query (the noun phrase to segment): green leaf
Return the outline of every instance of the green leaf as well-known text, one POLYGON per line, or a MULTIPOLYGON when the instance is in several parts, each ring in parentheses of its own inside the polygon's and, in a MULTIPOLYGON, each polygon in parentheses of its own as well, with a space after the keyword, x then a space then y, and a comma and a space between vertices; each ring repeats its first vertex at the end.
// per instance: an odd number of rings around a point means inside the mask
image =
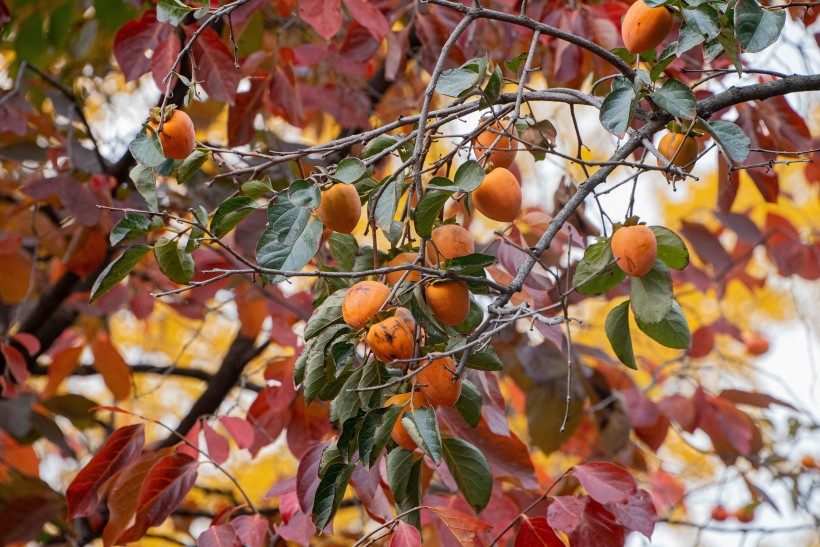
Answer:
POLYGON ((772 45, 779 37, 784 26, 786 17, 785 10, 765 10, 754 0, 739 0, 735 8, 735 35, 745 51, 752 53, 761 51, 772 45))
POLYGON ((156 190, 156 183, 153 168, 138 163, 130 172, 129 175, 141 196, 145 199, 147 205, 150 211, 154 212, 158 212, 158 200, 156 190))
MULTIPOLYGON (((277 234, 271 227, 263 232, 256 249, 257 262, 261 267, 273 270, 292 271, 300 271, 309 263, 319 250, 323 226, 319 220, 314 219, 309 222, 303 231, 292 245, 287 245, 280 242, 277 234)), ((264 279, 271 283, 279 283, 287 278, 282 274, 263 274, 264 279)))
POLYGON ((633 312, 637 318, 646 323, 657 323, 663 319, 672 305, 673 299, 672 286, 667 267, 661 260, 656 260, 652 270, 642 277, 631 277, 631 304, 633 312))
POLYGON ((399 405, 391 405, 390 407, 377 409, 369 412, 363 420, 358 439, 361 462, 368 467, 372 467, 391 438, 391 433, 394 426, 402 409, 399 405))
POLYGON ((336 324, 324 330, 303 350, 303 354, 307 351, 304 374, 304 400, 309 403, 331 382, 336 378, 332 371, 334 369, 332 361, 328 357, 328 347, 335 338, 348 334, 352 330, 345 324, 336 324))
POLYGON ((488 345, 480 350, 471 349, 466 362, 466 367, 477 370, 488 371, 499 371, 503 369, 503 363, 497 355, 493 347, 488 345))
POLYGON ((234 196, 221 203, 214 214, 210 224, 210 230, 217 238, 222 238, 234 229, 239 222, 245 218, 255 210, 253 199, 247 196, 234 196))
MULTIPOLYGON (((186 246, 186 251, 190 253, 196 249, 198 245, 197 239, 204 237, 204 232, 198 225, 193 225, 190 231, 187 245, 186 246)), ((208 219, 209 215, 207 210, 201 205, 193 210, 195 221, 199 223, 200 226, 208 226, 208 219)))
POLYGON ((480 421, 482 414, 482 397, 481 393, 475 385, 466 379, 462 379, 462 390, 459 398, 455 403, 454 407, 464 419, 471 427, 476 427, 480 421))
POLYGON ((494 105, 499 95, 503 83, 503 79, 500 67, 496 66, 483 90, 483 94, 481 98, 479 108, 483 109, 494 105))
POLYGON ((330 444, 323 449, 320 460, 318 474, 318 478, 323 478, 332 465, 348 463, 344 459, 338 445, 338 441, 337 441, 330 444))
POLYGON ((368 142, 361 156, 366 159, 379 154, 397 143, 397 139, 391 136, 382 134, 368 142))
MULTIPOLYGON (((359 388, 366 388, 383 385, 393 378, 389 369, 383 363, 373 360, 364 365, 364 371, 361 380, 359 384, 359 388)), ((385 390, 367 390, 358 392, 363 408, 376 408, 382 406, 383 401, 389 393, 385 393, 385 390)))
POLYGON ((141 164, 147 167, 156 167, 163 163, 166 159, 159 139, 156 131, 145 123, 144 131, 140 131, 134 139, 129 145, 129 149, 136 160, 141 164))
MULTIPOLYGON (((408 511, 421 505, 421 479, 422 459, 414 461, 413 452, 399 448, 390 452, 387 457, 387 481, 393 494, 396 506, 397 512, 402 513, 408 511)), ((421 525, 419 511, 413 511, 400 519, 420 529, 421 525)))
POLYGON ((91 290, 91 295, 90 302, 93 302, 105 294, 126 277, 143 256, 151 250, 151 247, 147 245, 138 245, 127 249, 119 256, 110 263, 100 274, 96 280, 91 290))
POLYGON ((679 37, 675 51, 676 57, 681 57, 682 55, 705 41, 705 37, 688 25, 684 23, 680 26, 679 37))
POLYGON ((174 26, 178 26, 187 15, 189 13, 196 10, 193 8, 189 7, 177 0, 158 0, 156 16, 158 22, 167 22, 174 26))
POLYGON ((319 205, 321 201, 321 192, 317 187, 305 180, 300 179, 295 181, 289 186, 288 191, 289 201, 298 207, 304 207, 312 209, 316 209, 319 205))
POLYGON ((649 226, 656 238, 657 244, 657 257, 663 261, 670 269, 683 270, 689 263, 689 253, 685 243, 676 233, 662 226, 649 226))
POLYGON ((339 162, 335 174, 330 178, 348 184, 352 184, 363 178, 367 173, 368 169, 364 162, 357 158, 349 157, 339 162))
POLYGON ((662 86, 662 87, 650 95, 653 101, 661 108, 673 116, 681 118, 690 119, 694 118, 696 114, 697 103, 694 94, 690 88, 678 80, 672 79, 668 79, 662 86))
POLYGON ((440 464, 442 457, 442 442, 436 416, 435 410, 430 407, 422 407, 418 409, 405 412, 402 418, 402 424, 410 436, 423 451, 433 459, 437 466, 440 464))
POLYGON ((436 85, 435 92, 452 97, 458 97, 475 86, 479 81, 486 71, 488 66, 488 59, 485 57, 470 60, 458 68, 445 71, 440 77, 436 85))
POLYGON ((369 208, 375 206, 375 210, 373 213, 377 226, 384 231, 389 231, 392 226, 402 191, 401 183, 397 180, 393 180, 387 185, 377 201, 373 193, 368 203, 369 208))
POLYGON ((357 416, 360 408, 360 400, 357 392, 353 390, 358 386, 364 367, 360 367, 352 372, 347 378, 340 391, 339 395, 331 401, 330 410, 330 419, 333 423, 340 424, 344 424, 347 420, 357 416))
POLYGON ((303 337, 306 341, 312 338, 328 326, 334 324, 342 319, 342 305, 346 292, 345 290, 339 290, 330 295, 313 313, 307 323, 303 337))
POLYGON ((178 246, 178 241, 174 239, 170 239, 163 237, 156 242, 154 249, 154 254, 161 270, 169 279, 175 283, 184 285, 189 283, 193 278, 195 271, 195 264, 192 256, 183 249, 178 246))
POLYGON ((271 224, 271 229, 277 236, 279 243, 286 246, 294 244, 302 235, 313 216, 311 209, 303 207, 294 207, 288 209, 271 224))
POLYGON ((644 2, 647 6, 652 7, 658 7, 666 4, 670 1, 668 0, 644 0, 644 2))
POLYGON ((504 62, 504 66, 513 73, 518 74, 519 69, 526 60, 528 56, 528 52, 524 52, 512 59, 504 62))
POLYGON ((318 530, 324 529, 337 511, 340 505, 354 469, 356 465, 336 463, 330 466, 323 476, 315 493, 313 512, 313 520, 318 530))
POLYGON ((743 162, 748 158, 750 145, 751 141, 739 126, 731 122, 721 121, 706 122, 706 129, 714 139, 735 162, 743 162))
POLYGON ((609 239, 602 238, 587 248, 583 258, 578 264, 572 282, 579 293, 586 295, 599 295, 607 292, 624 280, 626 274, 616 266, 609 239))
MULTIPOLYGON (((634 115, 637 101, 634 88, 630 85, 617 87, 613 83, 613 89, 603 101, 599 115, 600 121, 606 130, 620 138, 625 134, 634 115)), ((624 78, 618 77, 616 81, 624 78)))
POLYGON ((473 254, 446 260, 443 267, 450 273, 461 275, 471 275, 477 273, 483 272, 485 268, 495 263, 498 259, 494 256, 478 253, 473 254))
POLYGON ((252 199, 257 199, 268 193, 273 192, 273 189, 269 179, 265 178, 264 180, 253 180, 243 183, 240 188, 243 194, 244 195, 252 199))
POLYGON ((336 262, 340 270, 345 271, 351 271, 354 264, 358 249, 358 245, 355 237, 349 234, 345 234, 333 232, 328 239, 328 244, 331 255, 336 262))
POLYGON ((739 59, 738 41, 730 28, 723 28, 718 36, 718 41, 725 51, 728 58, 732 61, 736 71, 739 76, 743 73, 743 67, 739 59))
POLYGON ((656 81, 667 67, 676 59, 675 50, 677 43, 672 43, 663 50, 658 56, 658 61, 652 68, 650 72, 650 78, 652 82, 656 81))
POLYGON ((435 190, 427 190, 423 196, 415 210, 415 228, 417 233, 420 237, 429 238, 431 234, 433 225, 438 215, 446 202, 450 197, 452 193, 435 190))
POLYGON ((488 503, 491 495, 493 476, 487 461, 481 452, 471 444, 464 440, 453 438, 444 438, 442 442, 444 456, 448 469, 455 480, 457 485, 467 501, 476 512, 480 512, 488 503))
POLYGON ((454 177, 454 184, 461 192, 469 192, 473 191, 479 187, 485 178, 485 173, 483 167, 476 160, 468 160, 459 166, 454 177))
POLYGON ((660 322, 652 324, 643 323, 636 315, 636 323, 640 330, 659 343, 667 347, 677 349, 688 349, 691 341, 690 329, 687 321, 679 304, 674 300, 667 314, 660 322))
POLYGON ((190 155, 178 165, 176 177, 179 184, 183 184, 192 178, 199 170, 209 158, 209 154, 206 152, 201 150, 195 149, 191 155, 190 155))
POLYGON ((150 219, 144 215, 136 213, 130 213, 119 221, 113 228, 110 234, 109 239, 112 246, 124 242, 128 242, 143 236, 152 231, 162 228, 163 224, 161 220, 157 219, 150 219))
POLYGON ((682 12, 685 22, 693 31, 710 39, 716 38, 720 31, 719 15, 717 11, 709 5, 704 4, 692 9, 683 9, 682 12))
POLYGON ((630 368, 637 370, 632 344, 628 318, 630 301, 626 300, 611 310, 607 316, 605 323, 605 329, 607 337, 614 352, 621 362, 630 368))

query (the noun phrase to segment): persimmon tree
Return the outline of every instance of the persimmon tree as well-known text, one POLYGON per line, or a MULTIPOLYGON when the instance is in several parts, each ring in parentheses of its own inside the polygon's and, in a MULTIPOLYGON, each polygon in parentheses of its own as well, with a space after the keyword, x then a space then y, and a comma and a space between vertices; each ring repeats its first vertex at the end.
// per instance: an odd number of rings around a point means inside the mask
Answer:
POLYGON ((810 530, 818 523, 815 460, 792 448, 818 426, 810 411, 756 384, 755 360, 770 349, 766 331, 744 303, 783 297, 781 279, 811 283, 820 277, 815 139, 793 100, 820 90, 820 74, 783 74, 749 56, 776 47, 785 27, 802 36, 816 17, 815 4, 669 0, 592 2, 403 0, 66 1, 0 0, 3 32, 0 119, 2 362, 0 419, 0 542, 125 544, 138 541, 257 546, 283 543, 585 545, 623 545, 631 532, 651 538, 657 523, 705 530, 778 533, 786 529, 755 525, 755 509, 796 512, 803 520, 790 531, 810 530), (663 214, 642 188, 651 185, 665 197, 677 190, 689 200, 663 214), (715 507, 686 513, 690 492, 713 488, 715 507), (789 414, 787 425, 769 418, 774 406, 789 414), (787 487, 792 510, 770 492, 787 487))

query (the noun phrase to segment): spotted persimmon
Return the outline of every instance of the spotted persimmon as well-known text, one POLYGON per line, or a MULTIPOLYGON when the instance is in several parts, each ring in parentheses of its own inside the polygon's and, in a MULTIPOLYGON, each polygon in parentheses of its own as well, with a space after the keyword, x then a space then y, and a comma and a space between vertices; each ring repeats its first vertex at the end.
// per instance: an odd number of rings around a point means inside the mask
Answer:
POLYGON ((168 158, 178 160, 184 160, 189 156, 196 146, 195 128, 191 119, 185 112, 169 106, 166 110, 165 118, 160 132, 159 125, 160 118, 159 109, 153 110, 148 123, 150 127, 157 131, 164 155, 168 158))
MULTIPOLYGON (((392 396, 386 401, 384 406, 387 407, 395 405, 400 405, 402 409, 391 432, 391 438, 401 447, 408 450, 415 450, 417 445, 407 432, 401 421, 404 413, 411 407, 411 393, 403 393, 392 396)), ((412 396, 412 407, 414 411, 422 407, 430 406, 421 393, 415 392, 412 396)))
POLYGON ((358 193, 355 186, 342 183, 336 183, 326 190, 322 191, 320 204, 315 213, 325 226, 336 232, 349 234, 355 229, 360 219, 362 207, 358 193))
MULTIPOLYGON (((414 264, 418 254, 414 252, 403 252, 393 258, 384 265, 387 267, 392 267, 407 264, 414 264)), ((407 270, 397 270, 386 274, 386 280, 389 285, 394 285, 400 281, 407 270)), ((420 279, 420 272, 416 271, 410 270, 406 277, 404 277, 404 282, 418 282, 420 279)))
MULTIPOLYGON (((405 360, 413 357, 415 346, 415 321, 411 313, 405 308, 397 308, 395 314, 371 326, 368 331, 365 340, 376 358, 387 364, 397 360, 405 360)), ((401 366, 404 363, 396 363, 401 366)))
POLYGON ((385 284, 375 281, 364 280, 355 284, 347 290, 342 305, 342 315, 344 322, 355 329, 360 329, 378 313, 390 296, 391 291, 385 284))
POLYGON ((455 364, 451 357, 443 357, 434 360, 430 363, 423 366, 416 376, 419 388, 431 405, 435 407, 442 406, 449 407, 454 405, 461 394, 462 384, 461 378, 454 378, 455 364))
POLYGON ((637 225, 633 226, 625 226, 615 231, 611 240, 612 252, 620 269, 630 276, 635 277, 641 277, 647 274, 652 268, 657 256, 657 241, 655 235, 649 227, 644 225, 637 225))
MULTIPOLYGON (((687 173, 691 172, 699 151, 697 140, 693 137, 677 133, 669 133, 660 140, 657 150, 675 166, 680 168, 687 173)), ((665 174, 669 180, 674 180, 676 177, 670 173, 665 174)), ((658 165, 664 166, 667 164, 658 160, 658 165)))
POLYGON ((469 291, 465 282, 458 280, 446 280, 428 284, 425 289, 426 300, 436 318, 446 325, 455 326, 460 325, 467 317, 470 307, 469 291))
POLYGON ((509 122, 499 122, 497 121, 488 126, 484 131, 474 138, 472 145, 475 156, 482 164, 492 164, 495 168, 502 167, 507 168, 512 165, 517 154, 517 148, 514 140, 505 129, 509 122), (485 155, 489 149, 489 154, 485 155))
POLYGON ((445 259, 455 258, 468 255, 475 252, 474 242, 470 232, 461 226, 454 224, 448 224, 437 227, 433 230, 427 246, 427 255, 432 264, 445 259))
POLYGON ((520 184, 511 171, 502 167, 496 167, 486 175, 479 187, 472 194, 474 207, 488 218, 501 222, 511 222, 516 219, 521 210, 522 202, 522 195, 520 184))
POLYGON ((628 51, 634 54, 640 54, 651 50, 661 44, 669 34, 673 25, 673 17, 670 11, 664 7, 650 7, 642 0, 638 0, 629 7, 624 17, 621 28, 623 41, 628 51))

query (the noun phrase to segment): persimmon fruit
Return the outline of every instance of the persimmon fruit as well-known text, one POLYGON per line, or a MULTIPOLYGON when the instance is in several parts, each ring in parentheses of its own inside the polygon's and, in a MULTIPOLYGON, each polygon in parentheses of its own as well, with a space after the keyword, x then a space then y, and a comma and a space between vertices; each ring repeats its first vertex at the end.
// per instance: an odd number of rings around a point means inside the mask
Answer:
POLYGON ((734 516, 739 522, 744 523, 749 523, 753 521, 755 517, 755 509, 753 505, 748 505, 737 509, 734 516))
MULTIPOLYGON (((391 438, 401 447, 408 450, 415 450, 417 445, 401 422, 403 415, 411 406, 411 393, 404 393, 392 396, 386 401, 384 406, 387 407, 395 405, 400 405, 402 409, 391 432, 391 438)), ((414 410, 429 405, 422 394, 418 392, 412 395, 412 408, 414 410)))
POLYGON ((655 235, 649 227, 644 225, 636 225, 623 227, 615 231, 611 239, 612 252, 620 269, 630 276, 635 277, 641 277, 647 274, 652 268, 657 256, 657 241, 655 235))
POLYGON ((457 369, 452 357, 443 357, 434 360, 419 371, 416 377, 419 388, 431 405, 435 407, 443 406, 450 407, 454 405, 460 396, 462 388, 462 378, 453 379, 453 372, 457 369))
MULTIPOLYGON (((385 264, 386 267, 392 267, 407 264, 413 264, 418 256, 417 253, 411 252, 404 252, 397 255, 385 264)), ((400 281, 402 277, 408 270, 397 270, 386 274, 386 280, 389 285, 394 285, 400 281)), ((408 274, 404 279, 404 282, 418 282, 420 279, 420 272, 416 271, 410 270, 408 274)))
POLYGON ((336 183, 326 190, 322 191, 320 204, 315 213, 325 226, 336 232, 349 234, 355 229, 360 219, 362 208, 360 199, 355 186, 342 183, 336 183))
POLYGON ((377 314, 390 296, 391 291, 385 284, 375 281, 366 280, 357 283, 350 287, 345 295, 342 305, 342 314, 344 322, 356 330, 360 329, 377 314))
POLYGON ((496 167, 486 175, 480 186, 472 192, 473 204, 476 209, 489 218, 501 222, 511 222, 517 218, 521 210, 522 202, 522 194, 519 182, 513 173, 504 167, 496 167))
POLYGON ((743 336, 743 341, 746 347, 746 351, 751 355, 758 356, 762 355, 768 352, 770 348, 770 344, 768 339, 757 333, 754 333, 743 336))
POLYGON ((484 164, 491 164, 496 168, 500 167, 507 168, 512 165, 517 154, 517 150, 516 143, 509 134, 505 131, 503 123, 497 121, 487 127, 484 131, 474 138, 472 145, 476 158, 484 164), (491 150, 484 160, 482 160, 487 150, 491 150))
POLYGON ((427 255, 431 262, 435 263, 445 259, 455 258, 475 253, 474 242, 470 232, 461 226, 454 224, 448 224, 437 227, 433 230, 427 246, 427 255))
MULTIPOLYGON (((669 133, 660 140, 657 150, 675 166, 680 168, 687 173, 691 172, 699 151, 697 140, 693 137, 677 133, 669 133)), ((667 172, 666 177, 671 180, 675 178, 673 174, 667 172)), ((666 164, 658 160, 658 165, 663 166, 666 164)))
POLYGON ((818 469, 818 464, 816 460, 812 455, 806 454, 801 459, 801 465, 808 469, 818 469))
POLYGON ((673 17, 670 11, 663 7, 650 7, 642 0, 638 0, 629 7, 624 17, 621 28, 623 41, 628 51, 634 54, 640 54, 651 50, 661 44, 669 34, 673 25, 673 17))
POLYGON ((713 520, 721 522, 727 520, 730 515, 728 510, 722 505, 717 505, 712 508, 711 512, 711 516, 713 520))
POLYGON ((427 302, 436 318, 446 325, 455 326, 460 325, 467 317, 470 307, 469 291, 465 282, 458 280, 447 280, 428 284, 425 289, 427 302))
MULTIPOLYGON (((405 360, 413 357, 415 346, 415 321, 410 312, 405 308, 397 308, 394 315, 372 325, 369 329, 365 339, 376 358, 387 364, 391 363, 396 360, 405 360)), ((396 363, 400 366, 404 363, 396 363)))
MULTIPOLYGON (((170 159, 183 160, 187 158, 194 149, 196 144, 195 129, 192 120, 184 111, 173 109, 166 115, 161 131, 158 131, 158 136, 165 156, 170 159)), ((159 127, 159 115, 153 113, 147 124, 156 131, 159 127)))

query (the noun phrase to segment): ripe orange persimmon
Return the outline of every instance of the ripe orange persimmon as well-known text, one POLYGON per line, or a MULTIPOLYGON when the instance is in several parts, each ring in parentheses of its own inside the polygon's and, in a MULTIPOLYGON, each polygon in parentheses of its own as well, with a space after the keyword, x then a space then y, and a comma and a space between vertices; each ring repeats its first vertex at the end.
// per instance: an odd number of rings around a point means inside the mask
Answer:
POLYGON ((758 333, 752 333, 743 336, 743 341, 746 347, 746 351, 751 355, 758 356, 768 353, 770 346, 769 340, 758 333))
POLYGON ((428 284, 425 289, 426 300, 435 317, 445 324, 452 326, 460 325, 467 317, 470 307, 469 291, 465 282, 456 280, 447 280, 428 284))
POLYGON ((469 255, 475 252, 474 242, 470 232, 461 226, 453 224, 448 224, 440 226, 432 231, 430 241, 427 246, 427 257, 433 263, 448 259, 469 255))
POLYGON ((345 295, 342 305, 342 316, 346 324, 356 329, 362 328, 382 307, 390 295, 391 290, 381 282, 365 280, 357 283, 350 287, 345 295))
POLYGON ((480 186, 472 192, 473 204, 476 209, 489 218, 501 222, 511 222, 516 219, 521 210, 522 196, 520 185, 515 176, 508 169, 501 167, 496 167, 486 175, 480 186))
POLYGON ((755 517, 755 508, 753 505, 749 505, 737 509, 735 513, 735 517, 739 522, 744 523, 748 523, 753 521, 755 517))
MULTIPOLYGON (((397 308, 395 315, 373 325, 369 329, 365 339, 376 358, 387 364, 397 360, 409 359, 414 355, 415 341, 415 321, 410 312, 405 308, 397 308)), ((404 363, 397 363, 398 366, 404 363)))
POLYGON ((670 11, 663 7, 650 7, 642 0, 638 0, 627 10, 622 23, 622 37, 627 50, 634 54, 644 53, 656 47, 662 43, 671 31, 673 24, 673 17, 670 11))
MULTIPOLYGON (((403 415, 410 407, 411 393, 405 393, 392 396, 386 401, 384 406, 387 407, 394 405, 399 405, 403 407, 391 432, 391 438, 401 447, 408 450, 415 450, 417 445, 410 436, 401 422, 403 415)), ((417 392, 412 397, 412 406, 414 410, 429 405, 422 394, 417 392)))
POLYGON ((474 153, 477 159, 483 164, 492 163, 495 168, 502 167, 507 168, 511 166, 517 154, 517 150, 516 143, 504 128, 509 122, 495 122, 490 125, 474 139, 472 144, 474 153), (483 161, 482 158, 488 149, 492 150, 483 161))
MULTIPOLYGON (((158 135, 165 157, 177 160, 185 160, 195 148, 196 142, 194 125, 190 117, 183 111, 169 108, 170 114, 166 112, 165 120, 162 126, 162 131, 158 135)), ((148 121, 148 125, 156 131, 159 126, 159 115, 156 111, 148 121)))
POLYGON ((647 274, 652 268, 657 256, 657 241, 655 235, 649 227, 644 225, 624 226, 615 232, 611 239, 612 251, 619 267, 628 275, 634 277, 641 277, 647 274))
MULTIPOLYGON (((411 252, 405 252, 399 254, 385 264, 386 267, 392 267, 407 264, 413 264, 418 256, 417 253, 411 252)), ((386 280, 389 285, 394 285, 399 282, 399 281, 407 270, 397 270, 386 274, 386 280)), ((420 272, 416 271, 410 271, 408 275, 404 278, 404 282, 418 282, 420 279, 420 272)))
POLYGON ((341 183, 336 183, 322 193, 320 206, 315 211, 317 216, 327 227, 336 232, 349 234, 354 230, 360 219, 362 207, 358 193, 355 186, 341 183))
POLYGON ((419 371, 416 377, 419 388, 431 405, 435 407, 442 406, 449 407, 454 405, 460 396, 462 387, 462 381, 460 377, 453 381, 453 376, 456 366, 452 358, 448 357, 442 357, 434 360, 419 371))
POLYGON ((812 455, 806 454, 801 459, 801 465, 808 469, 818 469, 818 464, 816 460, 812 455))
MULTIPOLYGON (((669 133, 660 140, 658 147, 658 151, 666 158, 671 161, 672 165, 679 167, 688 174, 692 170, 699 151, 697 140, 692 137, 677 133, 669 133)), ((672 181, 675 177, 671 173, 667 173, 667 178, 672 181)), ((657 164, 663 166, 666 164, 658 160, 657 164)))
POLYGON ((711 512, 711 516, 713 520, 722 522, 728 519, 729 515, 729 512, 724 506, 718 505, 712 508, 711 512))

